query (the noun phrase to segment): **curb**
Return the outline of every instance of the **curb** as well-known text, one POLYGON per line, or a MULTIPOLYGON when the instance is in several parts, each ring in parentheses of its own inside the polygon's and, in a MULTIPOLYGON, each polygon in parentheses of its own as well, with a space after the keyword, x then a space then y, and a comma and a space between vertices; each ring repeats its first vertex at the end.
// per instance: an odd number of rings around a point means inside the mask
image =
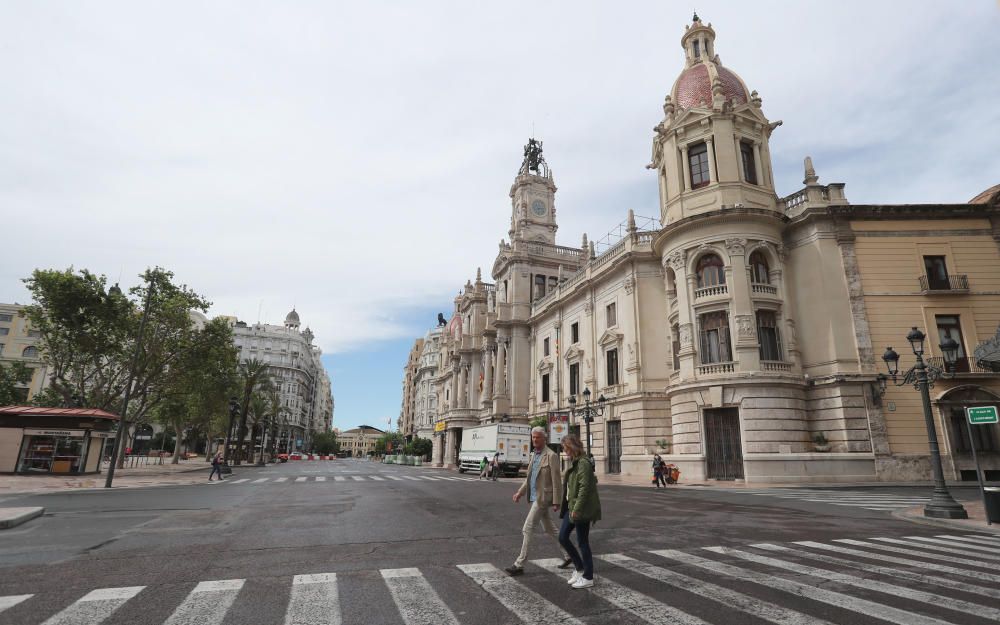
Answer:
POLYGON ((986 525, 978 526, 972 526, 964 522, 926 517, 918 512, 922 510, 922 506, 918 507, 901 509, 891 512, 891 516, 902 520, 921 525, 925 525, 944 528, 954 531, 958 530, 985 533, 991 533, 1000 535, 1000 524, 986 525))
POLYGON ((0 508, 0 530, 12 528, 22 524, 43 514, 45 509, 42 507, 21 507, 17 508, 0 508))

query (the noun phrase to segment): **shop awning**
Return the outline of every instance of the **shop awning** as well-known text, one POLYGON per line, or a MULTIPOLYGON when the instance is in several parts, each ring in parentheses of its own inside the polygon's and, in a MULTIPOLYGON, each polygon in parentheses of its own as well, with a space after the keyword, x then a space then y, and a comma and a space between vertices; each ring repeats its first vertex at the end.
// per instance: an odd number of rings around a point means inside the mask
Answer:
POLYGON ((0 416, 26 416, 49 417, 81 417, 99 419, 105 419, 117 421, 121 418, 112 413, 103 410, 91 408, 58 408, 27 406, 6 406, 0 408, 0 416))

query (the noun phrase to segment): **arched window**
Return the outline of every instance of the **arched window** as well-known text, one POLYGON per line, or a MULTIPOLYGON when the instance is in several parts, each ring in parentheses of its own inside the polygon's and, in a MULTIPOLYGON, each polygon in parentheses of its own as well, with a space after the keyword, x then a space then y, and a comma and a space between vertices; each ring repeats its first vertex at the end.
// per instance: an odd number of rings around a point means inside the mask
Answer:
POLYGON ((38 351, 37 347, 33 346, 29 346, 23 349, 22 356, 24 358, 38 358, 38 351))
MULTIPOLYGON (((967 427, 965 409, 970 406, 1000 406, 1000 400, 991 394, 977 388, 966 387, 951 390, 939 402, 943 413, 948 418, 952 451, 956 454, 970 454, 974 444, 977 452, 994 452, 1000 449, 1000 434, 995 424, 984 424, 967 427), (969 434, 970 428, 972 435, 971 440, 969 434)), ((963 479, 975 479, 974 471, 967 472, 972 474, 971 478, 966 478, 967 471, 961 471, 963 479)))
POLYGON ((725 284, 725 270, 724 265, 720 257, 715 254, 707 254, 698 260, 696 269, 697 279, 697 286, 700 288, 725 284))
POLYGON ((770 284, 769 266, 766 257, 759 251, 754 251, 750 256, 749 262, 750 264, 750 272, 751 282, 757 284, 770 284))

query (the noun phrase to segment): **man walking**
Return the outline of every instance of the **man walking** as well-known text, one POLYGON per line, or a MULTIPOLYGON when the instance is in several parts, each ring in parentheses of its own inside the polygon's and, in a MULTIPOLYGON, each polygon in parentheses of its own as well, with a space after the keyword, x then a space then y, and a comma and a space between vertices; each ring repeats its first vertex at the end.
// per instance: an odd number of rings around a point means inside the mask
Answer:
POLYGON ((535 527, 540 522, 544 530, 560 550, 563 562, 559 567, 564 569, 572 566, 572 561, 558 542, 557 532, 549 513, 559 511, 563 496, 562 485, 558 455, 546 446, 547 436, 544 428, 534 427, 531 431, 532 450, 527 477, 512 498, 515 503, 527 494, 530 507, 523 528, 523 540, 520 553, 513 565, 504 570, 512 576, 524 574, 523 565, 527 559, 535 527))

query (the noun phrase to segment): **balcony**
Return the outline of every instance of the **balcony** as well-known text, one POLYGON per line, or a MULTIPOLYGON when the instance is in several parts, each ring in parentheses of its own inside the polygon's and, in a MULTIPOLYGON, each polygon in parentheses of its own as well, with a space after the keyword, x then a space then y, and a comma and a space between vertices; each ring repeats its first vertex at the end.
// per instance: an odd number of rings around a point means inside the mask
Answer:
POLYGON ((755 294, 761 294, 766 295, 777 296, 777 288, 773 285, 761 283, 752 283, 752 292, 755 294))
POLYGON ((761 370, 767 372, 790 372, 792 368, 792 363, 780 361, 761 361, 761 370))
POLYGON ((727 285, 721 284, 695 289, 694 294, 696 300, 711 297, 728 295, 728 290, 727 285))
POLYGON ((730 374, 735 372, 735 362, 723 362, 721 363, 714 363, 699 365, 698 368, 698 375, 709 375, 730 374))
MULTIPOLYGON (((980 366, 973 358, 963 356, 957 358, 955 362, 948 368, 948 373, 957 375, 961 377, 973 377, 1000 376, 1000 372, 996 372, 991 369, 980 366)), ((944 363, 942 357, 933 357, 925 359, 928 364, 938 368, 944 370, 944 363)))
POLYGON ((923 294, 963 294, 969 291, 967 275, 963 274, 953 274, 942 278, 938 277, 932 278, 926 275, 919 276, 920 289, 923 294))

